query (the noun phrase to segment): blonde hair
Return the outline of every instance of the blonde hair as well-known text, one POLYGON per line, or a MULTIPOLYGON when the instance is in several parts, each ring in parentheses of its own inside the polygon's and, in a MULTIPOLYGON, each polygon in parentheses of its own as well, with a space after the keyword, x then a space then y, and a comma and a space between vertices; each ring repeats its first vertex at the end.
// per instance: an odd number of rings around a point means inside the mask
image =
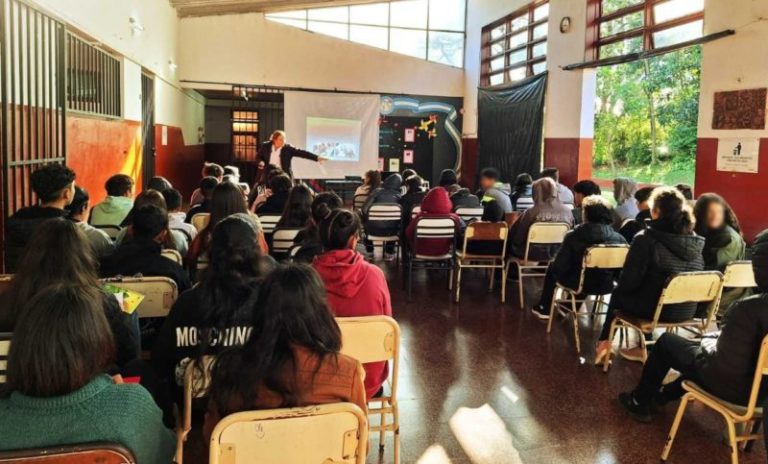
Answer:
POLYGON ((285 132, 282 130, 276 130, 271 134, 270 139, 272 141, 279 137, 281 137, 285 138, 285 132))

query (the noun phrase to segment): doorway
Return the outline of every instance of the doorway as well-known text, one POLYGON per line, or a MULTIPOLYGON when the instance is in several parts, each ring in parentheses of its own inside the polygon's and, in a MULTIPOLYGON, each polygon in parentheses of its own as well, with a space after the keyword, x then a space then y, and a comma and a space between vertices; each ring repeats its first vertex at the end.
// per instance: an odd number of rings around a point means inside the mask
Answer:
POLYGON ((155 176, 155 162, 156 158, 155 141, 155 117, 154 80, 152 76, 142 73, 142 125, 141 129, 142 143, 142 180, 143 188, 146 188, 150 179, 155 176))

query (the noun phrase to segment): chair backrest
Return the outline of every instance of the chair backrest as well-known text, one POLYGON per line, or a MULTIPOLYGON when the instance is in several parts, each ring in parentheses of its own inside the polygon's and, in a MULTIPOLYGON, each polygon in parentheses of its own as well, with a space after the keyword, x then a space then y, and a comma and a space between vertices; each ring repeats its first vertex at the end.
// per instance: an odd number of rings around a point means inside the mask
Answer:
POLYGON ((734 261, 727 265, 724 271, 723 287, 728 288, 752 288, 757 286, 751 261, 734 261))
POLYGON ((570 229, 570 225, 566 223, 546 222, 538 222, 531 225, 529 229, 525 251, 524 261, 528 261, 529 252, 532 245, 553 245, 562 244, 564 238, 566 234, 570 229))
POLYGON ((355 195, 353 199, 353 210, 357 210, 361 209, 367 200, 368 196, 367 194, 358 194, 360 195, 355 195))
POLYGON ((421 211, 421 207, 420 205, 416 205, 412 207, 411 212, 411 218, 415 218, 421 211))
POLYGON ((465 222, 468 222, 474 219, 478 221, 482 220, 482 218, 484 211, 484 207, 457 207, 454 212, 465 222))
POLYGON ((6 291, 10 288, 13 275, 11 274, 0 274, 0 294, 4 293, 6 291))
POLYGON ((383 203, 372 205, 368 211, 368 215, 367 222, 373 222, 380 221, 385 222, 400 221, 402 217, 402 208, 400 204, 383 203))
POLYGON ((166 277, 152 276, 150 277, 120 277, 103 279, 102 282, 108 283, 122 289, 134 291, 144 296, 144 298, 136 309, 139 318, 158 317, 166 317, 178 297, 178 291, 176 283, 171 279, 166 277))
POLYGON ((191 223, 195 228, 199 232, 206 228, 210 220, 210 213, 199 213, 194 215, 191 219, 191 223))
POLYGON ((183 260, 180 253, 177 250, 173 249, 164 249, 161 251, 161 255, 166 258, 167 258, 180 265, 183 265, 183 260))
POLYGON ((209 464, 250 464, 257 460, 261 464, 283 464, 288 462, 320 464, 325 463, 364 464, 368 438, 367 416, 359 407, 350 403, 334 403, 306 407, 240 412, 225 417, 214 428, 209 445, 209 464))
POLYGON ((721 295, 723 280, 723 275, 717 271, 698 271, 696 272, 686 272, 675 274, 669 278, 663 290, 658 302, 653 322, 655 326, 659 319, 665 305, 688 303, 710 303, 704 327, 708 326, 713 316, 721 295))
POLYGON ((578 286, 576 289, 571 289, 576 293, 582 293, 587 270, 591 269, 614 270, 622 270, 629 250, 629 246, 624 244, 616 244, 614 245, 602 244, 589 247, 584 254, 578 286))
POLYGON ((24 450, 0 451, 0 463, 10 464, 135 464, 136 460, 131 452, 121 445, 110 443, 94 443, 80 445, 58 446, 24 450))
POLYGON ((193 399, 203 398, 208 395, 208 391, 211 379, 211 370, 215 356, 203 356, 199 366, 195 359, 187 363, 184 372, 184 397, 183 422, 182 426, 185 431, 191 430, 192 424, 192 405, 193 399))
POLYGON ((345 354, 356 359, 362 363, 388 361, 393 360, 393 365, 390 375, 391 381, 391 396, 396 399, 399 373, 399 361, 401 332, 398 323, 392 318, 388 316, 366 316, 362 317, 346 317, 336 318, 342 335, 342 344, 341 353, 345 354))
POLYGON ((0 386, 6 383, 6 376, 8 355, 10 348, 12 333, 8 332, 0 332, 0 386))
POLYGON ((270 252, 275 256, 281 257, 289 253, 294 244, 294 240, 301 229, 299 228, 277 228, 273 230, 272 239, 272 245, 270 252))
POLYGON ((468 244, 473 241, 481 241, 488 242, 493 241, 502 242, 499 258, 506 256, 506 248, 509 230, 505 222, 474 222, 467 225, 464 237, 463 251, 466 255, 468 244))
POLYGON ((114 241, 118 237, 122 230, 122 228, 116 225, 93 225, 93 227, 103 231, 114 241))
POLYGON ((768 376, 768 334, 763 339, 761 344, 750 394, 747 404, 747 410, 741 417, 745 419, 749 419, 753 416, 756 409, 762 382, 764 376, 768 376))
POLYGON ((280 221, 281 217, 280 215, 262 215, 258 217, 261 224, 262 230, 265 235, 271 235, 274 231, 276 227, 278 222, 280 221))

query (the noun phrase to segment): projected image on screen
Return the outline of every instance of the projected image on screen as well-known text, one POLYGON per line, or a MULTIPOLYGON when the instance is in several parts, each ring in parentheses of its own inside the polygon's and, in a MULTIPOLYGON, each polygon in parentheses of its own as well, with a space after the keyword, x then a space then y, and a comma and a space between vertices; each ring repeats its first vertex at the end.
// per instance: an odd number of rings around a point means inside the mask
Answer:
POLYGON ((359 161, 360 151, 361 121, 354 120, 314 117, 306 117, 306 132, 307 136, 306 147, 309 151, 332 161, 353 162, 359 161))

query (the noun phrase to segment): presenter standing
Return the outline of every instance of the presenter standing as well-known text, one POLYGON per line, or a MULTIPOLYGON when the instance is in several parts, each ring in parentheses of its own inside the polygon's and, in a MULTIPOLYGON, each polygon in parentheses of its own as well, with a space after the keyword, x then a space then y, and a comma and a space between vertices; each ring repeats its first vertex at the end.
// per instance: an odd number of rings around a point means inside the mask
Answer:
POLYGON ((263 143, 259 149, 257 163, 262 160, 267 164, 281 168, 285 172, 293 179, 292 164, 292 158, 297 157, 302 158, 317 162, 321 164, 325 162, 326 158, 319 156, 286 143, 285 138, 285 132, 281 130, 277 130, 272 133, 269 141, 263 143))

